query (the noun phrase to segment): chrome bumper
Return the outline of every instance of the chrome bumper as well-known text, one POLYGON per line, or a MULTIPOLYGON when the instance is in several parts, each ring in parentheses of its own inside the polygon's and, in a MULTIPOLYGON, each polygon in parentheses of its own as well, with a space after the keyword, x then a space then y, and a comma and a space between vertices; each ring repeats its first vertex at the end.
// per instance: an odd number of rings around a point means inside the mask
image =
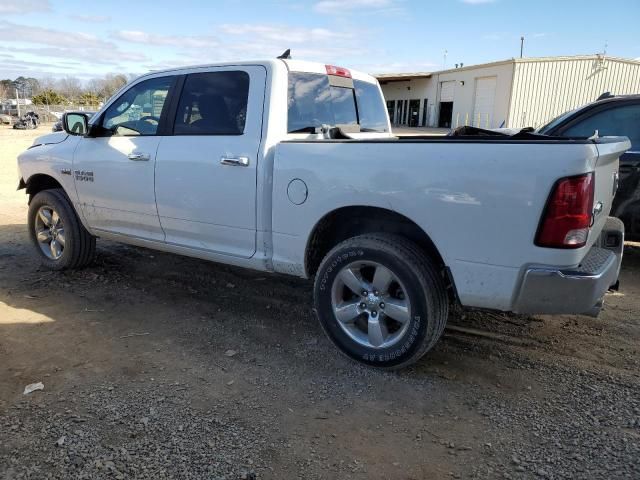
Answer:
POLYGON ((528 268, 524 273, 523 280, 515 301, 513 311, 517 313, 530 314, 581 314, 597 316, 602 306, 603 298, 608 289, 617 285, 622 257, 624 238, 624 228, 621 220, 609 218, 598 240, 576 268, 562 268, 541 266, 528 268))

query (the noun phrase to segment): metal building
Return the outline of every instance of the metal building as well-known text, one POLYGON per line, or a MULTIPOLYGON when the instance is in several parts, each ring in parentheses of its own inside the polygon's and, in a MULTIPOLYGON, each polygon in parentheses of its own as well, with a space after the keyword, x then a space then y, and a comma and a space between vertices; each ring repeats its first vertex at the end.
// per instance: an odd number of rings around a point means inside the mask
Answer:
POLYGON ((459 65, 455 68, 431 73, 405 73, 376 75, 382 87, 392 124, 413 127, 421 126, 451 128, 463 125, 471 125, 486 128, 506 127, 517 128, 532 126, 539 127, 559 114, 595 100, 603 93, 624 94, 640 93, 640 61, 599 55, 533 58, 516 58, 503 61, 471 66, 459 65))

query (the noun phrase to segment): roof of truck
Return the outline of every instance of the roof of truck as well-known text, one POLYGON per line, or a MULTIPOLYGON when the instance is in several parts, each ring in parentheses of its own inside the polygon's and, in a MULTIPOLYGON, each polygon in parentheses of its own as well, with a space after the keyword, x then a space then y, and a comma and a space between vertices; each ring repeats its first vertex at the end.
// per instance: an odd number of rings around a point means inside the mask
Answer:
MULTIPOLYGON (((285 59, 262 59, 264 60, 246 61, 234 61, 195 65, 190 65, 152 71, 147 73, 142 76, 176 72, 195 69, 203 69, 213 67, 247 66, 254 65, 269 65, 274 66, 284 63, 290 71, 316 73, 326 74, 326 64, 321 62, 314 62, 301 60, 285 59)), ((366 73, 360 71, 349 69, 353 78, 369 82, 376 82, 375 77, 366 73)))

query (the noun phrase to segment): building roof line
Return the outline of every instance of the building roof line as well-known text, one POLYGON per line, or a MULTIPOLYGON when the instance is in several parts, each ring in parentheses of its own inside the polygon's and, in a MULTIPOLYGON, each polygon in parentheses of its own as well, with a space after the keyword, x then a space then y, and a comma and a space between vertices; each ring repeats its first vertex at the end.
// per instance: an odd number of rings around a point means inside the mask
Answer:
POLYGON ((374 74, 373 76, 380 81, 402 81, 416 79, 430 78, 433 74, 430 72, 411 72, 407 73, 390 73, 374 74))
POLYGON ((416 78, 429 78, 436 75, 488 67, 493 67, 508 64, 540 62, 566 61, 571 60, 594 60, 603 59, 606 61, 614 61, 636 65, 640 65, 640 60, 611 56, 600 54, 593 54, 589 55, 561 56, 539 57, 533 57, 513 58, 485 63, 480 64, 466 65, 462 67, 441 70, 428 73, 424 72, 409 72, 401 73, 373 74, 379 81, 393 81, 410 80, 416 78))

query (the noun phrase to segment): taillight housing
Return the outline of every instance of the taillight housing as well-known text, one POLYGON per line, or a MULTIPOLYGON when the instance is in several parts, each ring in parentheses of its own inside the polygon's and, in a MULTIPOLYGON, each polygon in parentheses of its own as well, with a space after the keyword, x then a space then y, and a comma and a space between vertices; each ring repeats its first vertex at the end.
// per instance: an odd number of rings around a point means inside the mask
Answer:
POLYGON ((341 77, 350 78, 352 78, 351 72, 348 69, 341 67, 330 65, 325 65, 326 71, 328 75, 333 75, 341 77))
POLYGON ((572 249, 583 247, 587 242, 588 235, 592 220, 595 182, 593 172, 582 175, 563 178, 556 182, 547 202, 536 236, 535 245, 542 247, 572 249))

